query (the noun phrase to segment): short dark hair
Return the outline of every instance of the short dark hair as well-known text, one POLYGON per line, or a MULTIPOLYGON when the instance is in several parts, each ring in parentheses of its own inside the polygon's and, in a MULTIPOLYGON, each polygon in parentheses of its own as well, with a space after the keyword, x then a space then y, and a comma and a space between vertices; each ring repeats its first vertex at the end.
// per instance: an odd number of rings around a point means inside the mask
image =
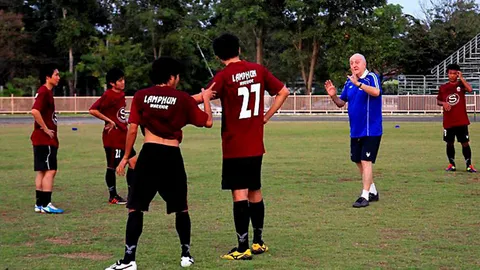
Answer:
POLYGON ((449 70, 460 71, 461 71, 460 66, 457 64, 449 64, 446 68, 447 74, 449 70))
POLYGON ((46 78, 48 77, 52 77, 56 69, 58 68, 54 65, 46 65, 41 67, 40 66, 39 75, 39 79, 41 84, 45 84, 46 82, 46 78))
POLYGON ((240 49, 239 41, 238 37, 232 34, 226 33, 218 37, 213 41, 213 48, 215 55, 219 57, 220 59, 225 61, 226 60, 239 56, 239 47, 240 49))
POLYGON ((170 80, 171 76, 177 77, 176 76, 183 72, 183 65, 178 61, 170 57, 164 56, 166 57, 161 57, 157 59, 153 62, 151 71, 150 76, 151 81, 155 84, 161 84, 166 83, 170 80))
POLYGON ((111 83, 115 84, 118 80, 125 77, 125 75, 123 71, 121 69, 117 68, 112 68, 107 72, 106 77, 107 88, 111 88, 112 87, 110 83, 111 83))

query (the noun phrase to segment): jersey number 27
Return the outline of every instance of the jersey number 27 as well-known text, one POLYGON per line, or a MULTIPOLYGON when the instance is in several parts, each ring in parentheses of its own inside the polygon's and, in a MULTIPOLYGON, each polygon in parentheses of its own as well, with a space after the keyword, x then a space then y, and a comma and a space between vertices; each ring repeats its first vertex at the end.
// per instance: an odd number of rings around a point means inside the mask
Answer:
POLYGON ((261 84, 257 83, 249 86, 250 87, 246 86, 238 88, 238 96, 243 96, 243 101, 239 117, 239 119, 244 119, 253 117, 252 116, 252 110, 251 110, 247 108, 249 103, 250 95, 250 93, 255 93, 253 116, 258 116, 259 114, 259 109, 261 84))

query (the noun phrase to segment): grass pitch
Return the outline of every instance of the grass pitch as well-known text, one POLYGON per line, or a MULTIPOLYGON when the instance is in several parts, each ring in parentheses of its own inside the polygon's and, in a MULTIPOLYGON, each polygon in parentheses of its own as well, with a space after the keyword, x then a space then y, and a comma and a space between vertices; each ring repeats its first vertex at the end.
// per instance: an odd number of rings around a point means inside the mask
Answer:
MULTIPOLYGON (((196 261, 193 269, 367 269, 375 268, 468 269, 480 268, 480 210, 480 174, 465 173, 461 147, 456 143, 458 172, 450 173, 442 171, 447 166, 441 123, 402 123, 386 122, 378 159, 374 169, 374 177, 381 199, 363 210, 350 207, 361 191, 361 179, 356 167, 349 159, 348 122, 272 122, 267 125, 265 138, 267 153, 264 158, 263 189, 266 204, 265 239, 271 251, 246 262, 222 261, 219 256, 235 246, 236 241, 233 224, 231 194, 220 190, 221 160, 220 123, 216 122, 213 130, 184 128, 184 141, 181 146, 189 179, 189 201, 192 224, 192 253, 196 261)), ((123 256, 126 213, 125 207, 107 204, 108 192, 104 183, 105 156, 101 143, 101 125, 73 125, 79 129, 72 132, 72 125, 59 125, 60 150, 58 155, 59 165, 53 196, 54 204, 66 210, 64 215, 41 215, 33 212, 35 194, 32 149, 29 138, 33 124, 25 125, 5 125, 0 127, 0 269, 103 269, 123 256)), ((137 261, 140 269, 179 269, 180 248, 174 225, 174 215, 166 215, 164 202, 157 196, 144 220, 144 229, 138 246, 137 261)), ((474 123, 470 127, 474 164, 480 166, 480 124, 474 123)), ((127 195, 125 178, 116 177, 120 195, 127 195)))

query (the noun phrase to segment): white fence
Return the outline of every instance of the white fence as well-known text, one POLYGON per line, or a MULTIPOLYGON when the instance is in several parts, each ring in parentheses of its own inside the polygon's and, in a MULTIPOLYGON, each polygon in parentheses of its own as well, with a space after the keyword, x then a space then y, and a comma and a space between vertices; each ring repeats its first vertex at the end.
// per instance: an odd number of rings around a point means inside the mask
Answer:
MULTIPOLYGON (((384 114, 391 114, 400 113, 404 114, 417 113, 442 113, 442 108, 437 105, 436 95, 384 95, 382 97, 384 114)), ((307 114, 322 113, 346 113, 348 107, 338 108, 327 95, 290 95, 280 110, 280 113, 307 114)), ((90 107, 99 97, 76 97, 55 97, 55 101, 56 111, 60 113, 87 113, 90 107)), ((34 97, 0 97, 0 114, 22 114, 30 112, 34 101, 34 97)), ((476 113, 480 107, 480 95, 476 94, 466 96, 467 109, 469 113, 476 113)), ((217 112, 221 111, 220 101, 215 99, 212 103, 212 109, 217 112)), ((271 105, 273 98, 269 96, 265 96, 265 105, 266 109, 271 105)), ((132 98, 127 96, 127 111, 129 110, 132 98)))

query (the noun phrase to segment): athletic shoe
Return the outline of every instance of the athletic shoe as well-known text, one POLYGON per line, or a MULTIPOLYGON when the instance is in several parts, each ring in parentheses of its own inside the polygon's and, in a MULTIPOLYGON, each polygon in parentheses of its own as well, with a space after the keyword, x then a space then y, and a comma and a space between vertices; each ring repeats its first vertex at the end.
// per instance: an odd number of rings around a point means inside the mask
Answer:
POLYGON ((65 211, 64 210, 56 207, 51 203, 49 203, 46 207, 42 207, 41 209, 41 213, 56 214, 61 214, 65 211))
POLYGON ((471 165, 467 167, 466 171, 469 172, 474 173, 478 171, 472 166, 474 165, 471 165))
POLYGON ((359 197, 355 202, 353 205, 354 208, 359 208, 369 206, 369 201, 362 197, 359 197))
POLYGON ((188 267, 192 265, 193 263, 194 265, 194 260, 192 256, 188 255, 190 256, 183 256, 181 257, 181 261, 180 263, 181 267, 188 267))
POLYGON ((233 248, 230 252, 226 254, 221 256, 221 258, 229 260, 251 260, 252 258, 250 249, 248 249, 244 252, 240 252, 236 251, 238 250, 237 248, 233 248))
POLYGON ((456 171, 456 167, 454 165, 450 164, 449 164, 447 168, 444 170, 449 171, 456 171))
POLYGON ((109 199, 109 204, 113 204, 124 205, 128 202, 120 196, 118 195, 117 195, 114 197, 109 199))
POLYGON ((114 264, 105 269, 106 270, 137 270, 137 266, 135 261, 132 261, 128 263, 124 263, 123 260, 119 260, 114 264))
POLYGON ((42 207, 42 206, 35 205, 34 209, 35 213, 41 213, 42 207))
POLYGON ((369 202, 379 201, 379 194, 378 191, 376 195, 372 193, 369 193, 369 202))
POLYGON ((256 255, 261 254, 268 251, 270 249, 264 244, 266 243, 262 243, 261 245, 257 243, 253 243, 252 248, 252 253, 256 255))

